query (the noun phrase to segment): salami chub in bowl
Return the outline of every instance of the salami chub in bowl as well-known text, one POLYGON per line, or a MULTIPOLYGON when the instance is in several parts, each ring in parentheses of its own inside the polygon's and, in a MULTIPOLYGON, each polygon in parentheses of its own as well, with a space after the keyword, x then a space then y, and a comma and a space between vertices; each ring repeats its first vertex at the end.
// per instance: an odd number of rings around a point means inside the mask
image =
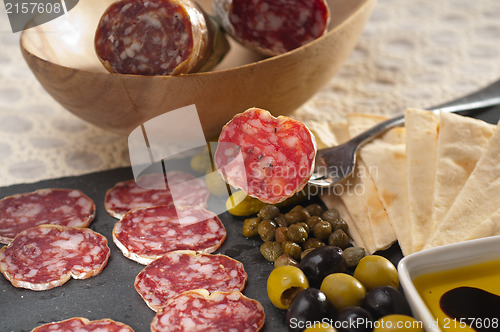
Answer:
MULTIPOLYGON (((21 36, 21 48, 24 59, 40 83, 57 102, 78 117, 101 128, 126 136, 147 121, 165 113, 189 105, 195 105, 206 137, 217 137, 222 128, 235 114, 255 105, 272 111, 274 116, 290 114, 308 100, 332 78, 353 50, 374 7, 376 0, 325 0, 329 7, 321 9, 322 0, 307 1, 319 8, 300 7, 300 12, 283 2, 283 10, 263 11, 268 5, 267 1, 234 1, 234 3, 255 3, 254 14, 267 13, 272 28, 281 21, 287 29, 278 28, 278 33, 264 30, 264 35, 270 43, 272 51, 261 55, 252 45, 238 42, 227 27, 222 31, 216 21, 213 0, 200 0, 196 6, 192 0, 137 0, 132 3, 148 3, 148 8, 136 12, 129 0, 83 0, 65 14, 49 22, 25 30, 21 36), (115 25, 126 24, 115 34, 109 34, 104 31, 115 25), (149 36, 154 42, 148 46, 142 43, 149 36), (314 24, 309 23, 312 16, 320 19, 314 24), (119 13, 109 9, 121 5, 119 13), (157 9, 151 11, 153 4, 160 4, 157 9), (283 31, 289 40, 281 40, 283 31), (171 14, 164 16, 158 14, 165 11, 171 14), (179 29, 172 28, 174 23, 179 25, 179 29), (194 7, 198 12, 191 16, 194 7)), ((253 18, 251 35, 244 39, 250 42, 261 27, 253 18)), ((295 0, 300 4, 306 1, 295 0)))

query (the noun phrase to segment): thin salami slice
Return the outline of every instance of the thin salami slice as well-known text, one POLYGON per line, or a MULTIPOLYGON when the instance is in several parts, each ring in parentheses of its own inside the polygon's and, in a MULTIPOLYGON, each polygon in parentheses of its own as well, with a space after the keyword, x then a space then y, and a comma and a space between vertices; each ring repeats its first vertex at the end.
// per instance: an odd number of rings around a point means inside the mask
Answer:
POLYGON ((217 291, 241 291, 244 289, 247 277, 243 264, 225 255, 215 255, 182 250, 168 253, 153 261, 139 273, 135 280, 135 287, 138 292, 152 310, 156 311, 165 305, 168 299, 178 294, 188 290, 199 289, 205 289, 210 292, 217 291))
POLYGON ((107 191, 105 199, 105 208, 109 214, 119 219, 121 218, 129 211, 136 208, 157 206, 162 205, 184 205, 206 207, 210 194, 202 178, 196 178, 187 173, 178 171, 167 172, 166 178, 163 174, 148 174, 140 178, 140 186, 133 180, 126 181, 117 183, 115 186, 107 191), (147 189, 154 188, 156 183, 160 183, 168 185, 166 189, 147 189))
POLYGON ((303 123, 284 116, 274 117, 267 111, 255 107, 237 115, 228 123, 224 126, 219 137, 219 143, 215 155, 215 162, 217 169, 229 184, 236 188, 240 188, 250 196, 257 198, 263 202, 273 204, 281 202, 303 188, 311 176, 314 168, 316 149, 316 143, 313 135, 303 123))
POLYGON ((71 189, 42 189, 33 192, 13 195, 3 198, 0 202, 0 243, 9 244, 17 234, 26 229, 43 224, 55 224, 63 226, 82 227, 88 227, 95 217, 96 210, 94 202, 80 191, 71 189))
POLYGON ((30 332, 76 332, 74 331, 83 332, 134 332, 132 328, 125 324, 109 319, 103 319, 91 321, 85 318, 76 317, 65 320, 57 322, 48 323, 35 328, 30 332))
POLYGON ((16 287, 24 288, 32 290, 45 290, 60 286, 71 278, 78 279, 85 279, 99 274, 107 263, 110 254, 110 250, 105 237, 87 228, 77 228, 53 225, 41 225, 24 231, 17 235, 9 245, 0 249, 0 272, 16 287))
POLYGON ((327 31, 330 18, 330 12, 326 0, 213 0, 213 10, 217 18, 223 27, 232 37, 243 45, 253 49, 265 55, 271 56, 281 54, 297 48, 310 42, 324 35, 327 31))
POLYGON ((169 299, 164 307, 158 311, 151 324, 151 332, 176 332, 187 331, 191 332, 200 331, 206 332, 210 331, 214 332, 227 331, 249 332, 260 331, 264 325, 265 319, 265 314, 262 306, 258 301, 248 298, 237 291, 231 292, 215 292, 209 295, 208 291, 202 289, 200 290, 193 290, 184 292, 174 297, 169 299))
POLYGON ((226 230, 217 215, 203 208, 185 206, 181 207, 167 206, 155 206, 157 207, 135 209, 126 214, 120 221, 115 224, 113 231, 113 240, 126 257, 145 265, 146 265, 168 252, 178 250, 191 250, 208 253, 216 251, 222 244, 226 237, 226 230))
POLYGON ((213 21, 208 18, 195 3, 189 0, 122 0, 115 2, 109 6, 102 16, 98 25, 95 36, 95 48, 97 55, 108 71, 116 73, 140 75, 173 75, 208 70, 216 64, 228 50, 228 44, 213 21))

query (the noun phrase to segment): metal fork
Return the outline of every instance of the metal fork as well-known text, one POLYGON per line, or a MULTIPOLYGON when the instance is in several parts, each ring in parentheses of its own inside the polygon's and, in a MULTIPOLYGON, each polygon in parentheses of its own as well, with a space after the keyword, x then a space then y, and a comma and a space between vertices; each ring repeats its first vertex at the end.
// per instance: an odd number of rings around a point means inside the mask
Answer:
MULTIPOLYGON (((348 141, 337 146, 318 150, 316 158, 315 170, 308 183, 318 186, 327 187, 332 186, 346 178, 352 173, 355 167, 356 161, 357 150, 362 146, 378 136, 392 128, 404 125, 405 119, 404 114, 385 121, 354 137, 348 141)), ((436 113, 440 111, 447 112, 452 112, 464 115, 471 114, 480 110, 500 104, 500 79, 484 88, 458 99, 427 109, 436 113)))

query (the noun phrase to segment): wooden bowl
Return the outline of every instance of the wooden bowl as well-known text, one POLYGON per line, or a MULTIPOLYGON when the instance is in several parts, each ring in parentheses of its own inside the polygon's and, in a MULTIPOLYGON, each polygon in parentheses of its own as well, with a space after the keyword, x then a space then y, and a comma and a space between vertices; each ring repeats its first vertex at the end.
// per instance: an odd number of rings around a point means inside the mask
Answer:
MULTIPOLYGON (((81 0, 76 7, 64 15, 52 21, 24 31, 21 36, 22 53, 29 67, 46 91, 65 108, 80 118, 97 126, 125 136, 146 121, 166 112, 195 103, 206 137, 215 137, 223 126, 233 115, 253 106, 269 109, 274 115, 289 114, 315 94, 337 71, 352 51, 375 5, 376 0, 328 0, 332 16, 328 33, 313 42, 281 55, 269 58, 263 58, 231 41, 231 50, 223 61, 212 71, 174 76, 140 76, 108 73, 98 59, 94 51, 93 40, 98 21, 107 6, 116 0, 81 0)), ((203 8, 210 12, 211 0, 200 1, 203 8)))

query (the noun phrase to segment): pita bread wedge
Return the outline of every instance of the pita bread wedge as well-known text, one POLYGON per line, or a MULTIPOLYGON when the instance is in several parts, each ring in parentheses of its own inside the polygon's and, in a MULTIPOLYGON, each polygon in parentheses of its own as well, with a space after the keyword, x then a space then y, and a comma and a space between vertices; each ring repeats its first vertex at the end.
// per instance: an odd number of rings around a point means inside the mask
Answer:
POLYGON ((375 184, 378 192, 378 195, 387 213, 389 220, 393 227, 401 249, 404 255, 408 255, 411 251, 411 233, 410 225, 408 221, 408 199, 405 137, 406 133, 405 128, 394 128, 361 148, 359 152, 361 157, 368 166, 369 173, 375 184))
POLYGON ((482 222, 481 221, 480 225, 470 232, 465 240, 469 240, 476 239, 484 237, 500 235, 500 208, 495 213, 482 222))
MULTIPOLYGON (((371 236, 373 237, 374 251, 383 250, 391 246, 396 240, 396 236, 388 215, 379 197, 377 189, 375 184, 369 173, 369 167, 360 155, 357 161, 359 183, 363 189, 362 195, 360 197, 365 208, 369 225, 368 229, 371 230, 371 236)), ((349 125, 349 132, 351 136, 355 136, 381 122, 388 119, 385 117, 354 113, 347 116, 349 125)))
POLYGON ((439 123, 439 115, 429 111, 414 109, 407 109, 405 113, 406 141, 408 192, 409 220, 411 232, 411 252, 415 252, 422 249, 430 234, 432 226, 432 218, 431 220, 436 167, 436 163, 439 123))
POLYGON ((438 141, 436 171, 434 189, 432 223, 432 230, 436 230, 439 224, 443 219, 460 191, 472 172, 477 162, 486 149, 487 144, 494 131, 496 126, 487 123, 480 120, 462 116, 455 114, 442 112, 440 115, 440 129, 438 141))
MULTIPOLYGON (((426 249, 450 243, 460 242, 468 238, 471 231, 473 231, 497 211, 500 206, 500 127, 497 126, 486 147, 485 151, 478 161, 474 169, 457 196, 445 217, 424 247, 426 249)), ((487 233, 482 236, 489 236, 487 233)))

